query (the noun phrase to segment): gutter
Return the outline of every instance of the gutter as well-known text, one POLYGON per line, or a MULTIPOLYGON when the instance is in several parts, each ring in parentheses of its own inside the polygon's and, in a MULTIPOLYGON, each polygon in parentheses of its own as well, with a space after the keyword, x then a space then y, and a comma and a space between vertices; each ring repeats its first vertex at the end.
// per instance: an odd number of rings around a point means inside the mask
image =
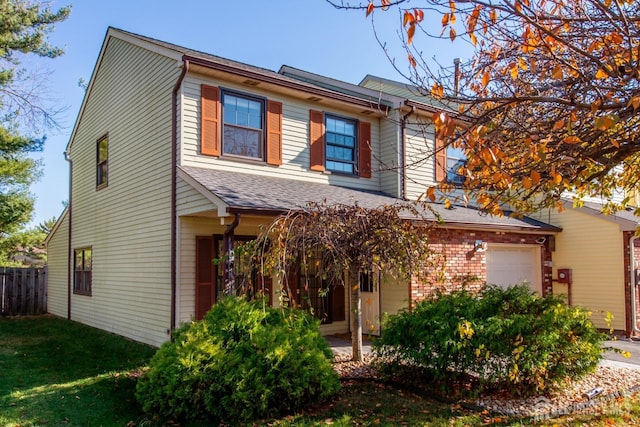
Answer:
MULTIPOLYGON (((439 223, 437 219, 425 219, 402 217, 404 219, 410 221, 417 221, 423 223, 431 223, 435 228, 448 229, 458 229, 479 231, 500 232, 518 232, 522 234, 549 235, 554 235, 562 231, 562 228, 552 227, 520 226, 489 223, 482 223, 460 222, 455 221, 439 223)), ((253 208, 236 206, 227 208, 228 212, 235 215, 239 215, 278 216, 291 210, 289 209, 261 208, 253 208)))
POLYGON ((201 66, 209 69, 240 76, 252 79, 286 88, 336 100, 365 108, 371 108, 383 112, 387 112, 389 107, 382 104, 353 96, 315 86, 293 81, 275 76, 257 72, 249 69, 239 68, 229 64, 226 64, 192 56, 184 55, 182 59, 196 66, 201 66))
POLYGON ((73 223, 72 218, 72 178, 73 162, 68 151, 63 152, 65 160, 69 163, 69 185, 68 216, 68 242, 67 281, 67 319, 71 321, 71 303, 72 283, 71 279, 72 275, 72 259, 74 259, 72 251, 72 228, 73 223))
POLYGON ((264 208, 259 208, 237 207, 230 207, 227 209, 229 213, 237 215, 242 214, 254 215, 277 216, 283 214, 289 211, 288 209, 264 208))
POLYGON ((435 228, 449 229, 459 229, 480 231, 501 232, 518 232, 524 234, 539 234, 547 235, 551 234, 554 235, 562 231, 562 229, 539 227, 533 227, 509 225, 472 223, 460 222, 449 222, 439 223, 434 220, 433 222, 435 228))
POLYGON ((172 181, 171 186, 171 280, 170 325, 169 334, 172 339, 176 325, 177 273, 177 176, 177 155, 178 145, 177 122, 178 109, 177 106, 178 94, 185 76, 189 68, 189 61, 183 58, 183 67, 180 75, 172 91, 172 136, 171 177, 172 181))

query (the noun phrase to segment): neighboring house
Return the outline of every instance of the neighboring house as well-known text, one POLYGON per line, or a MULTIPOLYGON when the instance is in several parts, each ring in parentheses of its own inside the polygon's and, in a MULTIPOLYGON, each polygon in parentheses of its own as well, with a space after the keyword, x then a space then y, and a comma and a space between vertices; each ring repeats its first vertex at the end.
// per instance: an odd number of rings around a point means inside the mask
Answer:
POLYGON ((37 247, 26 247, 18 246, 8 260, 24 266, 41 267, 46 265, 46 261, 47 253, 46 249, 37 247))
POLYGON ((566 294, 571 304, 587 307, 593 312, 592 319, 597 326, 604 329, 612 328, 629 336, 640 336, 640 291, 640 237, 636 236, 635 232, 640 222, 631 209, 620 211, 613 215, 606 215, 601 212, 603 205, 594 201, 586 201, 583 207, 573 207, 571 200, 564 200, 565 209, 561 212, 552 210, 540 215, 540 219, 561 227, 563 231, 556 236, 553 258, 553 292, 566 294), (561 270, 568 271, 568 283, 558 282, 561 270), (607 312, 614 316, 610 325, 604 320, 607 312))
MULTIPOLYGON (((279 214, 311 202, 356 203, 364 207, 378 207, 418 197, 427 187, 451 175, 454 159, 446 160, 438 149, 429 120, 436 108, 401 84, 369 76, 358 86, 288 67, 274 72, 112 28, 107 33, 66 151, 71 173, 69 205, 47 239, 49 256, 48 295, 49 312, 157 346, 170 338, 171 331, 182 323, 201 318, 222 294, 225 270, 213 262, 239 242, 252 238, 279 214), (418 159, 420 151, 438 155, 418 159)), ((432 205, 440 217, 430 241, 445 261, 430 283, 391 283, 383 273, 363 283, 364 322, 370 332, 377 333, 381 312, 392 313, 429 295, 438 286, 461 286, 476 279, 506 286, 524 280, 542 294, 551 292, 551 242, 560 229, 532 219, 484 216, 471 207, 432 205)), ((323 317, 323 334, 349 332, 349 293, 339 286, 323 298, 316 293, 321 283, 304 284, 295 271, 290 277, 301 300, 323 317)), ((278 304, 279 285, 265 277, 263 290, 274 304, 278 304)))

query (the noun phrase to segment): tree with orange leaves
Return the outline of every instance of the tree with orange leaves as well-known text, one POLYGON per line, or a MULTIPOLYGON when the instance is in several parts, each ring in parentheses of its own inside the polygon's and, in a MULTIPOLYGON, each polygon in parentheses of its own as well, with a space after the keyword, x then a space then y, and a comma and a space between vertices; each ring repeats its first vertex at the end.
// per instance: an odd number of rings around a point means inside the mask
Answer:
MULTIPOLYGON (((466 177, 464 187, 485 210, 499 214, 501 204, 507 203, 520 212, 530 212, 541 208, 560 207, 559 198, 570 190, 577 200, 589 196, 611 200, 616 191, 636 192, 640 178, 640 2, 628 0, 382 0, 354 5, 327 0, 336 7, 363 10, 367 16, 394 8, 402 13, 404 30, 400 41, 406 51, 410 71, 403 75, 413 84, 428 94, 449 105, 450 109, 433 117, 437 133, 447 144, 463 148, 469 161, 458 171, 466 177), (474 48, 472 57, 450 70, 437 69, 423 58, 420 48, 430 37, 448 38, 454 43, 467 43, 474 48), (435 24, 425 17, 439 17, 435 24)), ((605 210, 614 211, 632 202, 627 196, 621 203, 606 203, 605 210)), ((435 198, 433 190, 427 194, 435 198)))

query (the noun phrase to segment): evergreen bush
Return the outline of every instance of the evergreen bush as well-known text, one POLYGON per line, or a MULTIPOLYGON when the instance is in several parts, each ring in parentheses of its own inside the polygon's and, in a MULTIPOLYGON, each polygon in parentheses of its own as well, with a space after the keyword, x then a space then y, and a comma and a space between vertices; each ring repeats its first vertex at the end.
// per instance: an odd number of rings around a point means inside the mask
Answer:
POLYGON ((569 307, 561 296, 540 297, 523 285, 503 289, 489 286, 478 294, 462 291, 438 295, 435 299, 422 301, 411 310, 405 310, 386 319, 379 339, 374 342, 374 350, 386 363, 386 368, 410 367, 437 380, 454 380, 473 377, 483 388, 505 388, 521 396, 557 387, 567 378, 578 378, 592 371, 602 358, 605 335, 599 332, 590 320, 588 311, 579 307, 569 307))
POLYGON ((136 395, 145 412, 180 420, 202 419, 227 423, 275 416, 300 409, 313 402, 326 399, 339 390, 339 378, 332 365, 332 353, 327 343, 319 334, 319 322, 303 310, 267 308, 259 301, 249 302, 241 298, 229 297, 215 304, 203 320, 187 324, 177 331, 174 341, 163 344, 150 362, 149 370, 141 377, 137 385, 136 395))

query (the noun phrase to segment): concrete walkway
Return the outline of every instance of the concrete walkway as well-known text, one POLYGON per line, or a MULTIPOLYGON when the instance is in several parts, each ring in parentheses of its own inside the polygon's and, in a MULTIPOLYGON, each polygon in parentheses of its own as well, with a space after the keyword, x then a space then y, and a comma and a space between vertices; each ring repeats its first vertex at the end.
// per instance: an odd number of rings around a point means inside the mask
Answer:
MULTIPOLYGON (((326 339, 335 354, 340 355, 352 355, 352 348, 351 341, 339 337, 333 336, 325 336, 324 338, 326 339)), ((367 340, 363 340, 363 355, 367 355, 371 353, 371 342, 367 340)))
POLYGON ((604 354, 605 359, 603 362, 604 365, 626 367, 640 370, 640 342, 625 338, 620 338, 616 340, 610 340, 605 342, 605 347, 611 347, 625 351, 630 353, 631 357, 625 357, 621 354, 613 351, 609 351, 604 354))

